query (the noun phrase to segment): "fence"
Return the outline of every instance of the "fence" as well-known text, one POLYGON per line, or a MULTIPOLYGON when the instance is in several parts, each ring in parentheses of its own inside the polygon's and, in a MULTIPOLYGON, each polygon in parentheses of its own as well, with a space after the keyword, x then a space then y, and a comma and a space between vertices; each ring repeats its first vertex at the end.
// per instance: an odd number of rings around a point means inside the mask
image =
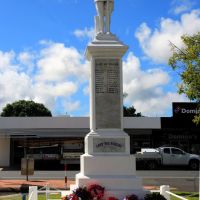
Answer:
MULTIPOLYGON (((42 188, 39 191, 37 186, 31 186, 29 187, 29 191, 28 200, 38 200, 38 194, 45 194, 46 200, 51 200, 49 197, 50 194, 61 194, 61 198, 64 193, 65 197, 67 195, 67 191, 65 190, 61 190, 53 189, 55 190, 51 189, 50 191, 49 185, 46 185, 46 186, 42 188), (44 189, 46 190, 43 190, 44 189)), ((59 199, 55 199, 55 197, 53 200, 61 200, 59 199)))
MULTIPOLYGON (((39 191, 37 186, 30 186, 29 189, 29 196, 28 200, 38 200, 38 194, 43 193, 47 194, 46 195, 46 200, 52 200, 50 199, 49 198, 49 194, 54 193, 66 194, 65 195, 66 197, 67 191, 65 190, 50 190, 48 186, 44 187, 47 189, 43 191, 40 190, 39 191)), ((171 192, 170 193, 170 189, 169 185, 162 185, 161 187, 160 185, 160 190, 153 190, 150 192, 158 192, 162 195, 168 200, 170 200, 170 195, 171 195, 179 199, 184 200, 189 200, 185 198, 175 194, 171 192)), ((53 200, 57 200, 56 199, 53 199, 53 200)), ((61 199, 57 199, 58 200, 59 200, 61 199)))
POLYGON ((189 200, 185 198, 175 194, 171 192, 170 191, 170 186, 168 185, 162 185, 161 187, 160 185, 160 190, 153 190, 150 192, 158 192, 162 195, 168 200, 172 199, 171 198, 170 195, 182 200, 189 200))

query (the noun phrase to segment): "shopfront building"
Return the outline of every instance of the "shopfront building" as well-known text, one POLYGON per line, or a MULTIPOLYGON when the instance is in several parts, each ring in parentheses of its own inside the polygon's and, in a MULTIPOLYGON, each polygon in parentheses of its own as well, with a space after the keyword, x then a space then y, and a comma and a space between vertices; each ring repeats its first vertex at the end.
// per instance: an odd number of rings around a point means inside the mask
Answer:
MULTIPOLYGON (((84 153, 84 137, 89 131, 89 117, 23 117, 25 118, 17 117, 10 117, 6 118, 2 117, 0 119, 0 166, 12 166, 20 163, 22 158, 28 156, 32 157, 36 160, 46 161, 49 160, 54 160, 59 163, 64 163, 66 160, 68 164, 77 164, 77 160, 79 163, 79 156, 84 153)), ((137 151, 139 151, 143 148, 156 148, 164 145, 175 146, 180 148, 188 152, 200 154, 200 125, 195 125, 192 121, 194 114, 199 111, 190 103, 190 109, 188 109, 187 104, 179 103, 173 103, 173 117, 167 117, 156 118, 148 117, 124 117, 124 129, 130 136, 130 145, 132 155, 137 151)))

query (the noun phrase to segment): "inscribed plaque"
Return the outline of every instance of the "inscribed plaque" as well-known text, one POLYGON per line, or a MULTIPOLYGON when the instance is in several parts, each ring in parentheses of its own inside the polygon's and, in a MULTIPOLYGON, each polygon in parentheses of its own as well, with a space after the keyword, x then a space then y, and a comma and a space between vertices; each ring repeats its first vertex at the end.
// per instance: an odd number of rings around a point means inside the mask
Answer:
POLYGON ((121 104, 120 93, 120 60, 118 59, 96 59, 95 62, 95 88, 96 116, 96 129, 113 128, 121 128, 121 104))
POLYGON ((93 141, 93 152, 95 153, 99 153, 103 152, 112 153, 116 152, 117 153, 125 152, 125 139, 123 138, 94 138, 93 141))

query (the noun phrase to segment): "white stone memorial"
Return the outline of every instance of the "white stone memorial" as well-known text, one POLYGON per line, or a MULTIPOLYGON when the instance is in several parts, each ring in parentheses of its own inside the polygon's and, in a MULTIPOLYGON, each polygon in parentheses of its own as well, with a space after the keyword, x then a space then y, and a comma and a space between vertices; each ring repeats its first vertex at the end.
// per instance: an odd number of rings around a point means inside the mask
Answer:
POLYGON ((128 135, 123 130, 123 99, 122 76, 122 56, 127 52, 128 47, 118 40, 117 37, 110 32, 110 19, 114 4, 114 0, 95 0, 98 16, 95 17, 96 21, 96 34, 94 40, 87 46, 86 53, 86 57, 91 63, 90 92, 90 132, 85 138, 85 154, 81 156, 80 161, 81 168, 80 173, 76 175, 76 183, 70 188, 72 190, 77 187, 87 186, 95 183, 105 187, 106 196, 113 196, 122 199, 127 195, 135 194, 141 197, 144 193, 142 186, 141 179, 136 176, 136 168, 135 157, 130 154, 130 140, 128 135))

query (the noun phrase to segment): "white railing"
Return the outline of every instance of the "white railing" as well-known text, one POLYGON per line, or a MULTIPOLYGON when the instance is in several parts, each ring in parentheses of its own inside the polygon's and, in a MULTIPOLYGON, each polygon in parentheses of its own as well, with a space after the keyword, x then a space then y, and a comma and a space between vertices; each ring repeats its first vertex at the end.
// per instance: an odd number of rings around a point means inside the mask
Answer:
POLYGON ((189 200, 185 198, 175 194, 171 192, 170 193, 170 189, 169 185, 163 185, 161 186, 160 187, 160 191, 159 189, 160 194, 164 196, 167 200, 170 200, 170 195, 177 197, 178 199, 185 200, 189 200))
MULTIPOLYGON (((45 186, 46 190, 41 191, 40 189, 39 191, 37 186, 30 186, 29 189, 29 196, 28 200, 38 200, 38 194, 42 194, 40 193, 46 194, 46 200, 52 200, 50 199, 49 198, 49 194, 54 193, 54 194, 57 193, 59 194, 66 193, 66 190, 50 190, 49 186, 47 186, 49 185, 45 186)), ((179 199, 184 200, 189 200, 185 198, 175 194, 171 192, 170 193, 170 189, 169 185, 162 185, 161 187, 160 185, 160 190, 151 190, 151 192, 158 192, 162 195, 168 200, 170 200, 170 195, 171 195, 179 199)), ((61 199, 56 199, 59 200, 61 199)), ((56 200, 55 198, 54 200, 56 200)))
POLYGON ((167 193, 178 198, 182 200, 189 200, 185 198, 180 196, 168 191, 167 193))
MULTIPOLYGON (((60 190, 54 189, 56 190, 50 190, 49 185, 46 185, 46 186, 42 188, 39 191, 37 186, 30 186, 29 189, 29 196, 28 200, 38 200, 38 194, 45 194, 46 198, 46 200, 51 200, 49 197, 50 194, 61 194, 62 196, 62 193, 66 193, 66 190, 60 190), (41 190, 44 189, 46 190, 41 190)), ((59 199, 55 199, 55 197, 53 200, 61 200, 59 199)))
MULTIPOLYGON (((30 192, 29 190, 29 195, 28 200, 32 200, 33 192, 34 191, 30 192)), ((30 191, 30 186, 29 189, 30 191)))

